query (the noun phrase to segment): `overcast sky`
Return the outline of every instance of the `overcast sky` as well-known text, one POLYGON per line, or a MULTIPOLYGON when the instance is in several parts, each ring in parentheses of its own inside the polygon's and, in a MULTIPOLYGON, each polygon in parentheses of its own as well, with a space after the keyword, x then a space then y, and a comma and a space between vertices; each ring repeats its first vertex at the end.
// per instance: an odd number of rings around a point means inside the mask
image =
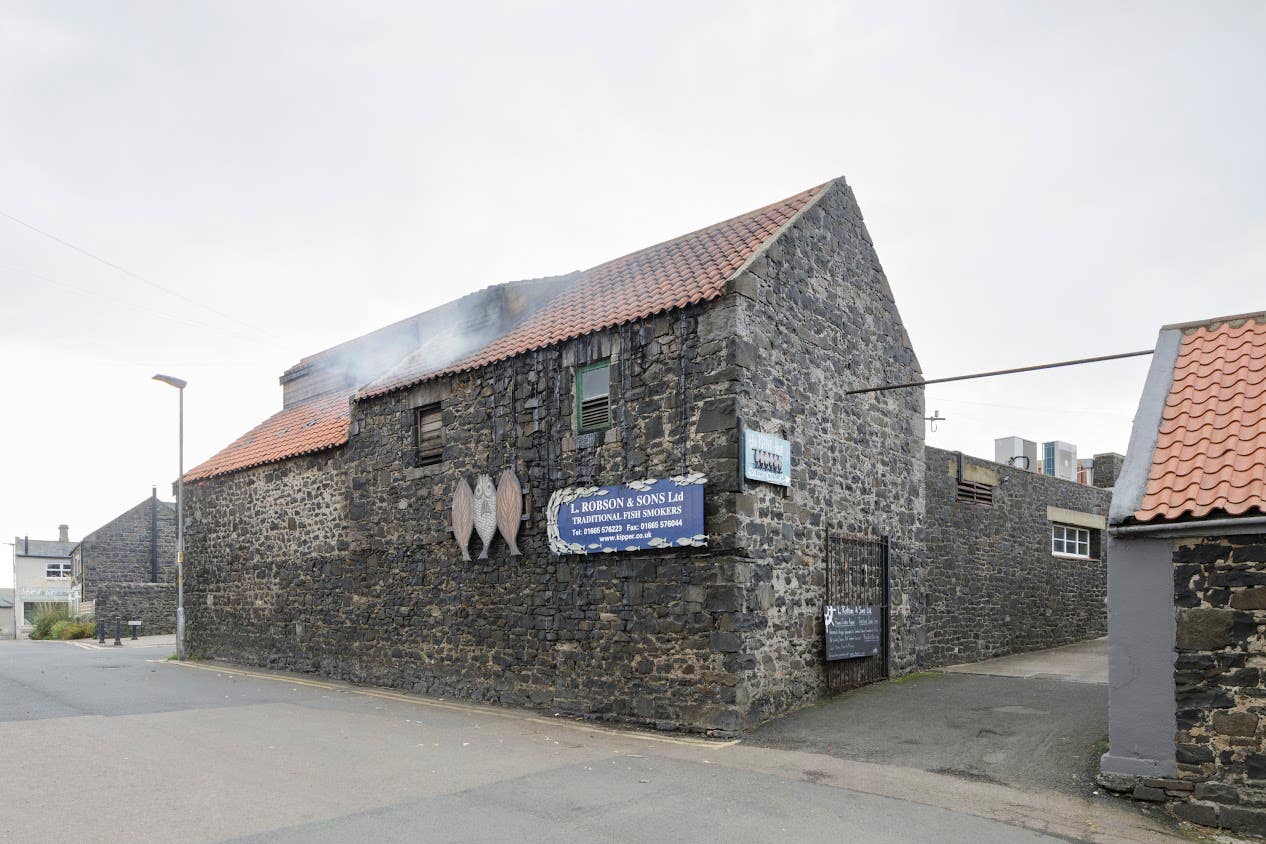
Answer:
MULTIPOLYGON (((680 3, 470 4, 262 2, 164 3, 0 3, 0 211, 120 266, 123 273, 0 216, 1 402, 0 535, 51 539, 64 521, 76 540, 176 477, 176 391, 149 379, 158 370, 188 378, 186 466, 202 461, 281 406, 277 375, 302 356, 491 283, 576 270, 751 209, 842 174, 855 189, 927 377, 1150 348, 1160 324, 1263 309, 1266 246, 1266 6, 1259 3, 680 3)), ((946 417, 928 443, 990 457, 996 435, 1074 442, 1082 455, 1125 448, 1146 359, 928 388, 926 405, 946 417)))

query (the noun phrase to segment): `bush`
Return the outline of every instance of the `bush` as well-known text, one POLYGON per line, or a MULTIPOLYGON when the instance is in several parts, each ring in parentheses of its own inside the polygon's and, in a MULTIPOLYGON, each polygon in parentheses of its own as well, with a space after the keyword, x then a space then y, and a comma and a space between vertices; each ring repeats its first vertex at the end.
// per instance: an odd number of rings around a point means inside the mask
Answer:
POLYGON ((70 621, 67 607, 62 604, 46 605, 38 611, 34 622, 33 629, 30 634, 30 639, 49 639, 53 627, 60 621, 70 621))
POLYGON ((68 635, 62 637, 72 639, 93 638, 96 634, 96 625, 93 617, 84 617, 73 622, 67 630, 68 635))
POLYGON ((70 639, 69 633, 75 622, 68 618, 64 618, 55 622, 49 630, 46 638, 53 639, 70 639))

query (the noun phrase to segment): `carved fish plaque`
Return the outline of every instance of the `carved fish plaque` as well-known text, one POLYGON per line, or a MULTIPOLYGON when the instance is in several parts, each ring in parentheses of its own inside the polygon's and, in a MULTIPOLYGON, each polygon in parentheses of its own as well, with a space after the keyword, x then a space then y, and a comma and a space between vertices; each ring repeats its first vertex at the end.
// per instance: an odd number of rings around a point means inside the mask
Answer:
POLYGON ((454 535, 458 542, 463 556, 463 560, 470 561, 469 544, 474 524, 473 517, 474 499, 469 483, 463 478, 458 481, 452 504, 452 518, 454 535))
POLYGON ((507 468, 499 477, 496 492, 496 512, 498 529, 510 548, 510 556, 519 556, 521 553, 517 546, 516 537, 520 526, 523 507, 522 489, 513 470, 507 468))
POLYGON ((483 543, 483 548, 478 559, 487 559, 490 545, 496 533, 496 495, 491 477, 486 474, 480 474, 477 480, 474 493, 474 527, 483 543))

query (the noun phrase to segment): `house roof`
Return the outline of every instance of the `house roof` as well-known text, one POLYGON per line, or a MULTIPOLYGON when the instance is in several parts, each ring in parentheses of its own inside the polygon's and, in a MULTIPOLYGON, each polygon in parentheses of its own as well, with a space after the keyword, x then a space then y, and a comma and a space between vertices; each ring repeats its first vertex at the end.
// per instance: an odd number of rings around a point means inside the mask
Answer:
POLYGON ((186 473, 185 481, 195 481, 326 449, 343 444, 347 441, 350 412, 348 392, 340 391, 318 396, 285 409, 256 426, 210 459, 186 473))
MULTIPOLYGON (((781 230, 811 206, 832 183, 828 182, 758 209, 568 276, 498 286, 548 296, 548 300, 523 310, 524 317, 479 339, 454 361, 423 343, 353 393, 341 389, 284 409, 184 476, 186 480, 204 479, 341 445, 348 439, 349 399, 365 399, 413 386, 424 381, 477 368, 613 326, 718 297, 724 292, 726 283, 755 258, 781 230)), ((289 373, 340 350, 356 346, 363 337, 304 358, 289 373)), ((393 336, 404 331, 411 318, 363 336, 393 336)))
POLYGON ((797 217, 830 183, 826 183, 764 207, 585 270, 552 301, 516 327, 455 362, 437 367, 429 362, 427 349, 420 349, 362 389, 356 398, 370 398, 431 379, 474 369, 599 330, 721 296, 727 281, 756 256, 778 231, 797 217))
MULTIPOLYGON (((1266 514, 1266 312, 1195 323, 1166 326, 1161 337, 1169 333, 1171 346, 1176 348, 1163 404, 1149 422, 1156 431, 1143 493, 1132 516, 1138 523, 1266 514)), ((1169 366, 1168 359, 1155 360, 1152 368, 1169 366)))
POLYGON ((23 537, 15 537, 15 552, 16 556, 55 558, 69 557, 71 553, 78 543, 30 539, 23 537))

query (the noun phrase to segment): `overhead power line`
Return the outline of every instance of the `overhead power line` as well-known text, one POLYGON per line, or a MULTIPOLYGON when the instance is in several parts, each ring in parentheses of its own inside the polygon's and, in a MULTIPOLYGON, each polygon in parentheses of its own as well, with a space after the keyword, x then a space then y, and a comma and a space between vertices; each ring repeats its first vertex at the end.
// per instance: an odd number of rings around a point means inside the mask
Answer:
POLYGON ((0 209, 1 216, 36 233, 137 281, 201 308, 275 341, 280 341, 280 338, 259 327, 250 324, 214 307, 198 301, 178 291, 151 280, 60 237, 35 226, 0 209))
POLYGON ((850 395, 891 390, 1005 375, 1086 364, 1135 357, 1154 354, 1153 349, 1139 351, 1042 364, 956 376, 934 379, 875 386, 845 391, 845 395, 850 395))

